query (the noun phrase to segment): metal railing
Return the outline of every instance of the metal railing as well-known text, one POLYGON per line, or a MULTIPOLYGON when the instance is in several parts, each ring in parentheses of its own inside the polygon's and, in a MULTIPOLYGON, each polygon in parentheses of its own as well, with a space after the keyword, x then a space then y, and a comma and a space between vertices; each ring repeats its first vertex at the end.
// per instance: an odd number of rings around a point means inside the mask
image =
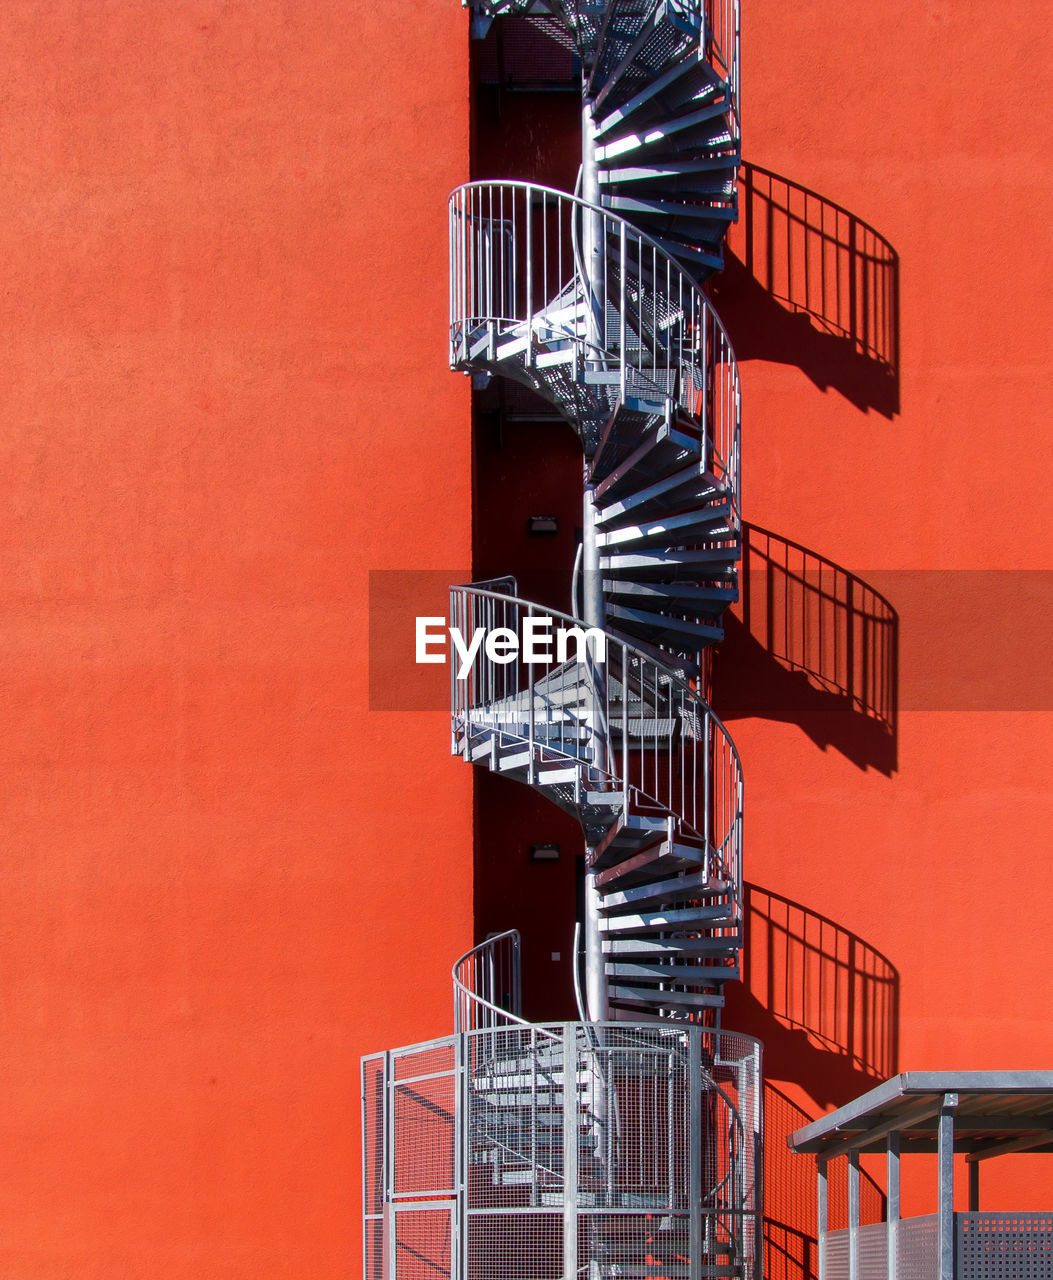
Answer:
POLYGON ((474 736, 488 739, 495 756, 503 745, 524 744, 529 782, 535 783, 545 761, 573 760, 579 764, 589 785, 603 791, 621 791, 626 813, 631 799, 651 804, 679 817, 684 833, 702 840, 707 851, 709 877, 728 880, 741 915, 743 781, 738 751, 724 726, 698 692, 673 669, 610 633, 603 633, 603 662, 599 661, 596 641, 580 642, 585 622, 518 597, 471 585, 451 587, 449 623, 465 637, 498 629, 516 638, 554 636, 545 659, 521 642, 519 657, 495 659, 483 641, 463 679, 458 679, 462 657, 451 647, 452 727, 455 748, 469 759, 474 736), (562 627, 568 641, 562 657, 555 631, 562 627))
POLYGON ((450 361, 456 368, 500 364, 505 372, 529 383, 579 423, 584 410, 599 420, 617 403, 631 397, 694 417, 700 424, 705 447, 701 464, 731 489, 733 508, 738 511, 740 438, 740 396, 738 371, 729 337, 707 297, 672 256, 625 219, 558 190, 525 182, 472 182, 456 189, 450 197, 450 361), (603 247, 589 286, 581 266, 579 248, 585 242, 603 247), (580 386, 588 388, 595 398, 580 395, 580 386))
POLYGON ((701 1277, 715 1267, 746 1280, 760 1277, 761 1050, 751 1037, 693 1026, 613 1023, 492 1026, 362 1059, 365 1280, 390 1280, 441 1273, 459 1280, 502 1280, 513 1257, 517 1275, 617 1275, 639 1263, 642 1249, 655 1260, 655 1273, 701 1277), (617 1117, 617 1125, 595 1125, 596 1076, 603 1079, 606 1114, 617 1117))
POLYGON ((490 937, 461 956, 452 968, 455 1034, 483 1028, 517 1024, 527 1025, 521 1015, 521 939, 518 930, 509 930, 490 937))
POLYGON ((740 65, 740 0, 698 0, 705 12, 705 41, 703 52, 706 59, 713 68, 728 84, 734 122, 737 131, 740 126, 740 94, 741 88, 740 65))

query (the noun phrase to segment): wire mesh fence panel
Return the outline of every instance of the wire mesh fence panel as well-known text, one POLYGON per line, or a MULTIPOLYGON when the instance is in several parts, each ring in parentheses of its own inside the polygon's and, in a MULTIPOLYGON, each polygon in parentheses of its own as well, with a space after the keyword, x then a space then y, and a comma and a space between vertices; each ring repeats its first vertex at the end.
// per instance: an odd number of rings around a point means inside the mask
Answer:
POLYGON ((452 1204, 449 1208, 409 1209, 396 1213, 394 1264, 392 1280, 439 1280, 453 1276, 453 1219, 452 1204))
POLYGON ((563 1159, 562 1126, 564 1090, 561 1040, 531 1025, 489 1029, 466 1036, 466 1068, 468 1083, 466 1142, 468 1175, 467 1201, 470 1209, 538 1207, 561 1195, 563 1159))
POLYGON ((385 1094, 386 1081, 384 1067, 384 1055, 376 1055, 362 1060, 362 1122, 363 1144, 363 1208, 366 1216, 378 1215, 383 1211, 384 1189, 383 1177, 384 1173, 383 1145, 385 1094))
POLYGON ((384 1222, 379 1218, 367 1218, 364 1223, 364 1255, 363 1274, 364 1280, 384 1280, 384 1222))
MULTIPOLYGON (((613 1214, 588 1211, 582 1214, 578 1235, 578 1273, 602 1280, 617 1280, 621 1277, 632 1276, 634 1280, 665 1280, 690 1276, 691 1235, 689 1215, 651 1214, 613 1214)), ((700 1253, 701 1265, 716 1265, 700 1253)))
POLYGON ((569 1023, 486 1027, 431 1045, 391 1052, 363 1063, 366 1276, 371 1280, 449 1275, 460 1280, 540 1280, 565 1276, 564 1255, 593 1280, 721 1274, 750 1280, 758 1274, 760 1191, 758 1154, 761 1132, 759 1045, 748 1037, 683 1024, 569 1023))
POLYGON ((564 1228, 562 1213, 484 1212, 468 1216, 466 1260, 468 1280, 564 1280, 563 1251, 564 1228))
POLYGON ((417 1051, 402 1051, 393 1057, 394 1069, 390 1088, 392 1169, 390 1182, 392 1198, 453 1196, 456 1192, 455 1158, 456 1102, 456 1065, 453 1042, 417 1051))

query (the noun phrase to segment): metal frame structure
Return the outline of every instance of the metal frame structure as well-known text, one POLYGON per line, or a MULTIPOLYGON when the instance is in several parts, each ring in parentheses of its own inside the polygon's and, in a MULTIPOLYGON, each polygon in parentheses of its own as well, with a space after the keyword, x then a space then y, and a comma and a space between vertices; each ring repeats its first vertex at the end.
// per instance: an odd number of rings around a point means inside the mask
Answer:
POLYGON ((752 1277, 760 1276, 761 1048, 753 1038, 682 1023, 584 1023, 530 1024, 494 996, 518 997, 518 935, 512 930, 475 947, 454 965, 455 1017, 461 1030, 450 1037, 370 1056, 362 1061, 365 1280, 417 1280, 443 1273, 453 1280, 495 1280, 504 1276, 612 1279, 625 1276, 752 1277))
POLYGON ((408 1280, 438 1273, 460 1280, 711 1280, 753 1280, 761 1275, 760 1044, 719 1028, 725 982, 737 977, 742 934, 742 771, 733 741, 706 701, 706 647, 722 636, 722 611, 736 598, 740 542, 740 392, 735 353, 700 282, 722 264, 723 235, 738 213, 739 0, 465 0, 476 36, 504 17, 517 17, 574 51, 582 72, 582 162, 577 195, 522 181, 468 183, 450 198, 450 364, 485 384, 493 375, 514 380, 549 403, 578 433, 583 449, 582 545, 568 614, 524 600, 511 578, 451 588, 450 623, 462 638, 482 631, 513 638, 544 619, 580 633, 579 653, 519 659, 487 647, 462 673, 451 650, 451 746, 464 760, 527 783, 581 820, 586 846, 583 1021, 533 1025, 520 1016, 519 936, 511 930, 473 948, 454 965, 454 1036, 363 1059, 365 1274, 368 1280, 408 1280))
POLYGON ((981 1213, 979 1171, 981 1163, 996 1156, 1024 1151, 1053 1153, 1053 1071, 1004 1071, 1000 1072, 912 1072, 899 1075, 826 1116, 796 1131, 787 1139, 793 1151, 813 1153, 817 1156, 819 1280, 945 1280, 1035 1280, 1053 1276, 1053 1213, 981 1213), (937 1213, 926 1217, 903 1219, 900 1212, 900 1157, 913 1152, 937 1153, 937 1213), (860 1154, 884 1150, 887 1158, 887 1221, 863 1227, 860 1222, 860 1154), (848 1228, 834 1233, 828 1230, 829 1166, 839 1155, 848 1155, 848 1228), (964 1153, 969 1172, 969 1212, 954 1211, 954 1154, 964 1153))

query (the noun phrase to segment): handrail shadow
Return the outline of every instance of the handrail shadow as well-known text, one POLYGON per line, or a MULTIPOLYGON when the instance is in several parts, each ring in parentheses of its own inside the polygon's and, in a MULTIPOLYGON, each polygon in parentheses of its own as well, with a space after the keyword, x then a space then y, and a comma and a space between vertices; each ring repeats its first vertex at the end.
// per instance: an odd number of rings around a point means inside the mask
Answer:
POLYGON ((889 241, 855 214, 814 191, 758 165, 744 162, 740 169, 740 225, 726 254, 725 270, 710 286, 739 360, 760 359, 798 366, 821 390, 834 389, 863 411, 873 409, 889 419, 900 411, 899 256, 889 241))
MULTIPOLYGON (((814 1159, 791 1152, 784 1138, 814 1118, 769 1080, 764 1085, 765 1129, 764 1181, 766 1196, 764 1232, 765 1260, 764 1275, 775 1280, 813 1280, 818 1274, 818 1245, 815 1229, 817 1218, 817 1192, 814 1159)), ((847 1164, 847 1156, 836 1157, 829 1182, 828 1210, 831 1230, 847 1224, 847 1178, 839 1165, 847 1164)), ((863 1222, 882 1221, 885 1211, 885 1196, 881 1185, 863 1168, 860 1181, 860 1215, 863 1222)))
POLYGON ((873 767, 890 776, 897 764, 898 657, 899 619, 891 603, 856 575, 806 547, 755 525, 743 526, 740 604, 725 616, 725 637, 717 650, 714 698, 717 713, 725 720, 754 716, 796 723, 820 746, 833 746, 861 768, 873 767))
MULTIPOLYGON (((765 1274, 781 1280, 812 1280, 818 1269, 815 1168, 813 1159, 791 1152, 785 1138, 831 1106, 842 1105, 896 1073, 898 1061, 900 977, 891 961, 866 941, 833 920, 785 896, 749 882, 743 887, 746 936, 741 982, 728 987, 727 1021, 764 1042, 764 1098, 765 1274)), ((880 1221, 883 1216, 883 1190, 864 1169, 861 1181, 862 1221, 880 1221)), ((833 1229, 847 1223, 846 1180, 840 1168, 830 1180, 830 1222, 833 1229)))
POLYGON ((895 1073, 898 1054, 899 974, 888 958, 856 934, 802 904, 756 884, 745 883, 744 898, 747 944, 743 957, 742 989, 765 1021, 766 1068, 778 1079, 798 1081, 819 1102, 840 1104, 895 1073))

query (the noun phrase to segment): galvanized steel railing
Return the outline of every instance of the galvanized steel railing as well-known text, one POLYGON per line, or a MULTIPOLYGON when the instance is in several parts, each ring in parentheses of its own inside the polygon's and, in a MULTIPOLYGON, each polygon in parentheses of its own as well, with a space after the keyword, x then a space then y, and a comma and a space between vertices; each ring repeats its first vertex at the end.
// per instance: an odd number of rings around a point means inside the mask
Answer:
POLYGON ((740 123, 740 0, 695 0, 705 7, 705 30, 704 51, 707 62, 728 82, 734 121, 737 129, 740 123))
POLYGON ((735 512, 739 509, 740 399, 738 371, 730 341, 708 298, 678 263, 652 239, 621 217, 560 191, 524 182, 473 182, 458 188, 450 196, 450 364, 463 367, 483 358, 491 365, 506 361, 575 420, 575 395, 563 387, 580 383, 605 390, 612 403, 633 397, 690 415, 701 424, 705 450, 701 465, 729 487, 735 512), (599 245, 594 271, 582 272, 580 245, 599 245), (566 366, 569 378, 553 392, 551 370, 566 366))
POLYGON ((460 957, 452 969, 454 996, 454 1033, 512 1024, 528 1025, 521 1015, 521 939, 518 930, 509 930, 489 938, 460 957))
POLYGON ((621 791, 626 812, 632 797, 662 808, 679 818, 685 834, 701 839, 709 853, 708 877, 729 881, 741 916, 743 779, 737 749, 721 721, 694 688, 671 668, 610 633, 604 633, 604 661, 598 661, 595 638, 580 645, 570 629, 585 630, 581 620, 524 599, 476 586, 451 587, 449 623, 465 637, 497 630, 521 640, 544 619, 568 631, 567 655, 562 660, 554 643, 548 660, 533 657, 494 661, 482 643, 463 680, 457 677, 463 659, 450 647, 454 748, 468 754, 473 733, 490 735, 496 752, 500 741, 524 743, 529 751, 529 783, 540 783, 541 760, 572 760, 587 767, 597 790, 621 791))
POLYGON ((524 1275, 616 1275, 646 1253, 657 1275, 760 1277, 761 1132, 761 1046, 750 1037, 693 1026, 568 1023, 491 1027, 363 1058, 364 1280, 442 1273, 458 1280, 502 1280, 511 1262, 524 1275), (608 1112, 618 1124, 597 1127, 592 1118, 597 1076, 602 1078, 608 1112))

